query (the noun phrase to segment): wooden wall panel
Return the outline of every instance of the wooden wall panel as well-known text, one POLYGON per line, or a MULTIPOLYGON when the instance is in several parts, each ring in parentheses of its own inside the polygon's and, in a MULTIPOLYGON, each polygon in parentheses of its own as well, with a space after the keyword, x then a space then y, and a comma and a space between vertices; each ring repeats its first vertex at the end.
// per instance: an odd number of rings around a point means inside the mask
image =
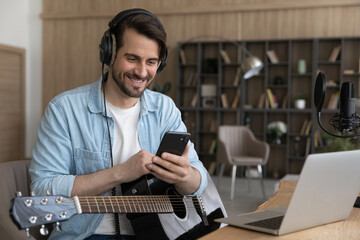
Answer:
MULTIPOLYGON (((360 19, 360 0, 320 0, 316 1, 310 0, 204 0, 150 0, 106 0, 43 0, 43 49, 43 108, 45 108, 50 99, 62 91, 94 81, 100 77, 100 65, 98 53, 98 44, 103 33, 107 28, 108 21, 118 12, 125 9, 135 7, 145 8, 157 14, 163 23, 168 35, 169 58, 168 65, 164 71, 156 77, 156 81, 162 82, 169 81, 174 85, 176 80, 176 51, 177 43, 191 39, 202 40, 207 39, 211 40, 228 39, 240 40, 296 38, 360 36, 360 29, 356 25, 360 19)), ((174 86, 169 95, 175 99, 174 86)))
POLYGON ((24 104, 25 106, 24 97, 25 56, 25 50, 23 49, 11 47, 0 44, 0 162, 4 162, 14 160, 24 160, 24 125, 25 123, 24 104))

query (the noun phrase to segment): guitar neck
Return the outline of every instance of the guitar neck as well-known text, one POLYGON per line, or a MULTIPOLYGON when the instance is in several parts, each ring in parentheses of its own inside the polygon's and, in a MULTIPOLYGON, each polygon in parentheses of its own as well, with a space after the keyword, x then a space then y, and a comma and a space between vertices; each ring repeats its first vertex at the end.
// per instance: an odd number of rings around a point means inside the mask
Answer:
POLYGON ((82 213, 169 213, 174 212, 169 196, 163 195, 151 195, 147 196, 142 196, 79 196, 78 198, 82 213))

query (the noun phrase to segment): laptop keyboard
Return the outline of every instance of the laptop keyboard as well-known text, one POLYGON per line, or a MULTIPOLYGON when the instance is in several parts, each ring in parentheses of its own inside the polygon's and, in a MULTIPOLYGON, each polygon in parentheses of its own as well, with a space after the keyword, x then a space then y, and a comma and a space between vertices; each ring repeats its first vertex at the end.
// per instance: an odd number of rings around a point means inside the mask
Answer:
POLYGON ((277 216, 279 217, 275 217, 262 220, 254 222, 248 223, 246 225, 254 226, 259 227, 270 229, 274 230, 279 229, 284 216, 277 216))

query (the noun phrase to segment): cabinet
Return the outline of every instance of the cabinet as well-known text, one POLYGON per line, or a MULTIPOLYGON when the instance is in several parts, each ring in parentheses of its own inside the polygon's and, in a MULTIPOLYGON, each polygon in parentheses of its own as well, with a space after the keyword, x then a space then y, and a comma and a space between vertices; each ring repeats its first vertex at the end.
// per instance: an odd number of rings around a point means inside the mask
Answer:
POLYGON ((328 85, 322 113, 322 121, 328 130, 333 128, 327 124, 329 118, 336 113, 337 104, 333 99, 339 91, 340 84, 345 81, 351 81, 355 84, 357 95, 360 91, 360 38, 334 38, 330 39, 292 39, 248 41, 209 41, 180 43, 178 47, 178 68, 176 101, 188 130, 192 135, 192 140, 199 155, 205 166, 209 167, 216 159, 214 144, 217 137, 217 128, 221 125, 232 124, 249 125, 257 138, 269 142, 271 147, 270 156, 266 172, 270 176, 281 176, 287 173, 299 173, 306 157, 310 153, 320 151, 323 146, 322 131, 317 125, 316 112, 313 100, 313 91, 318 70, 323 70, 327 74, 328 85), (248 55, 244 49, 264 62, 264 67, 260 74, 247 80, 243 79, 239 73, 240 62, 248 55), (287 131, 275 145, 267 132, 268 123, 281 121, 287 124, 287 131), (295 100, 300 95, 306 95, 306 108, 299 109, 295 108, 295 100), (276 108, 272 108, 269 102, 268 90, 276 97, 271 99, 278 103, 276 108), (275 52, 277 61, 271 61, 268 55, 269 51, 275 52), (226 97, 227 104, 223 103, 226 97))

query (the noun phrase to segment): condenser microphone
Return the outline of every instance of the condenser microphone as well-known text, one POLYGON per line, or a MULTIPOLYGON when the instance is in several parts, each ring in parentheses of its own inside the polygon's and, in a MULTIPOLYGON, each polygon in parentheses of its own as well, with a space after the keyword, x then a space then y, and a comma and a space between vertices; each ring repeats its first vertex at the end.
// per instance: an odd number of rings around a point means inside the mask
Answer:
POLYGON ((360 126, 360 119, 359 115, 355 111, 355 92, 353 83, 347 82, 342 83, 340 93, 339 110, 340 111, 330 118, 329 122, 335 129, 341 133, 345 130, 348 133, 353 133, 346 135, 337 135, 332 133, 328 131, 322 126, 320 118, 322 106, 325 98, 326 84, 326 76, 324 72, 319 72, 315 83, 314 100, 317 111, 317 118, 319 126, 327 133, 332 136, 342 138, 351 138, 360 135, 360 134, 357 134, 357 131, 360 126))
POLYGON ((340 121, 342 121, 338 124, 342 127, 340 131, 345 130, 351 131, 354 130, 355 104, 355 95, 354 86, 352 82, 344 82, 341 87, 340 96, 339 109, 340 121))

